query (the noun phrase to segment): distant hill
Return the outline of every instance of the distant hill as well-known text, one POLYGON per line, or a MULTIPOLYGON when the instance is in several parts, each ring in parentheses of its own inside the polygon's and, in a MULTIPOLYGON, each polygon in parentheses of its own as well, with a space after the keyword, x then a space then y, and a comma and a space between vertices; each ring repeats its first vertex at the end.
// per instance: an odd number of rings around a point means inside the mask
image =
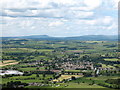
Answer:
POLYGON ((3 41, 5 39, 31 39, 44 40, 76 40, 87 41, 91 41, 89 40, 94 41, 118 41, 118 36, 116 35, 88 35, 82 36, 68 37, 53 37, 46 35, 30 35, 32 36, 27 36, 13 37, 2 37, 3 41))
POLYGON ((23 36, 18 38, 26 38, 30 39, 35 38, 49 38, 49 36, 47 35, 33 35, 29 36, 23 36))
POLYGON ((86 40, 84 41, 89 40, 94 40, 97 41, 95 40, 99 41, 103 40, 107 41, 105 40, 112 41, 117 41, 118 40, 118 36, 116 35, 87 35, 83 36, 73 37, 68 37, 65 39, 76 40, 86 40))

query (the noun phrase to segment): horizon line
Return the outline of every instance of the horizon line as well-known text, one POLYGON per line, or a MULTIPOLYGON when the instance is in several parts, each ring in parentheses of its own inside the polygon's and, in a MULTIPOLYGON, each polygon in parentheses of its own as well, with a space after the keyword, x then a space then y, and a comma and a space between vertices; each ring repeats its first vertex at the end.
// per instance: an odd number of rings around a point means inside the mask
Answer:
POLYGON ((20 37, 33 36, 42 36, 55 37, 73 37, 86 36, 120 36, 118 35, 100 35, 102 34, 96 35, 93 34, 89 35, 81 35, 77 36, 79 35, 73 36, 54 36, 46 35, 42 34, 44 35, 27 35, 15 36, 0 36, 0 37, 4 37, 2 38, 7 37, 20 37))

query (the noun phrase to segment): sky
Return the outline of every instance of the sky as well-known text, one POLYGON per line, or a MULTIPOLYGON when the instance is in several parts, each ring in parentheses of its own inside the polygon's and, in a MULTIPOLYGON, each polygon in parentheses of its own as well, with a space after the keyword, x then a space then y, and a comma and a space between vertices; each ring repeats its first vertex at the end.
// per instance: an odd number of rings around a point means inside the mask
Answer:
POLYGON ((3 37, 12 36, 20 36, 39 35, 46 35, 58 37, 68 37, 73 36, 92 35, 117 35, 118 33, 118 1, 120 0, 1 0, 0 3, 0 29, 2 29, 2 33, 1 31, 0 33, 3 37))

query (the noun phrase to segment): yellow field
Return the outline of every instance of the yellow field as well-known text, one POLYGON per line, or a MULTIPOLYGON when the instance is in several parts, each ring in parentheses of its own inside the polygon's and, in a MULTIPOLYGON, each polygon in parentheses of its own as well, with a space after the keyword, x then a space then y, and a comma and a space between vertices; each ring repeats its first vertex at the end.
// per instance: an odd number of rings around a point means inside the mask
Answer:
POLYGON ((115 68, 115 67, 110 65, 102 64, 102 68, 115 68))
POLYGON ((97 42, 98 43, 105 42, 107 41, 85 41, 88 43, 93 43, 97 42))
POLYGON ((15 60, 4 60, 6 61, 1 62, 3 61, 0 62, 0 67, 10 65, 18 64, 19 63, 15 60))
POLYGON ((65 79, 69 79, 73 76, 77 78, 80 77, 84 77, 81 75, 60 75, 62 76, 57 79, 52 80, 57 82, 60 81, 61 81, 65 79))

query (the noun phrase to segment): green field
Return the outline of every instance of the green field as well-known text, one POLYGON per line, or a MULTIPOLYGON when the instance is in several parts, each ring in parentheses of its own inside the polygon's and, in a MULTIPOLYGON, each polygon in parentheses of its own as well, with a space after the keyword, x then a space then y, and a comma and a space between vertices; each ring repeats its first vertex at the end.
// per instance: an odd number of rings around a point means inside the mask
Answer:
POLYGON ((37 69, 33 67, 28 67, 30 68, 20 68, 17 70, 26 71, 35 71, 37 69))
POLYGON ((53 77, 51 76, 53 75, 47 75, 44 77, 43 76, 42 74, 39 74, 39 77, 36 77, 36 74, 33 74, 29 76, 16 76, 7 78, 3 78, 2 81, 3 84, 11 81, 20 81, 26 83, 39 82, 41 82, 48 79, 53 77), (44 78, 44 80, 42 79, 44 78))
POLYGON ((28 86, 24 88, 106 88, 101 86, 95 85, 91 85, 84 83, 79 83, 81 84, 75 83, 65 83, 67 84, 62 84, 54 85, 54 84, 50 86, 28 86))
POLYGON ((119 59, 114 58, 112 59, 103 59, 106 61, 119 61, 119 59))
MULTIPOLYGON (((17 70, 26 71, 36 71, 36 69, 37 71, 37 67, 30 67, 26 68, 20 68, 17 70)), ((43 67, 39 67, 38 69, 41 69, 39 70, 44 69, 42 70, 46 69, 43 67)))
POLYGON ((65 70, 65 72, 82 72, 79 70, 65 70))
POLYGON ((69 83, 67 84, 68 86, 64 88, 106 88, 101 86, 94 84, 95 85, 90 85, 86 83, 78 83, 80 84, 76 83, 69 83))
POLYGON ((49 40, 29 39, 15 39, 9 38, 11 39, 6 39, 2 41, 2 60, 4 60, 0 62, 0 66, 2 66, 1 70, 3 70, 2 74, 3 73, 7 70, 15 70, 25 73, 22 75, 4 75, 1 83, 4 87, 8 87, 8 83, 14 83, 16 81, 20 81, 27 84, 32 83, 45 84, 42 86, 38 86, 30 85, 24 87, 29 88, 79 88, 119 88, 119 85, 116 83, 119 75, 120 75, 120 72, 119 67, 120 67, 118 58, 120 57, 120 54, 118 50, 118 42, 116 41, 91 41, 71 40, 49 40), (106 81, 110 81, 110 83, 108 82, 106 81))
POLYGON ((109 79, 118 79, 120 77, 118 76, 101 76, 97 77, 89 77, 85 79, 99 80, 103 80, 102 81, 109 79))

